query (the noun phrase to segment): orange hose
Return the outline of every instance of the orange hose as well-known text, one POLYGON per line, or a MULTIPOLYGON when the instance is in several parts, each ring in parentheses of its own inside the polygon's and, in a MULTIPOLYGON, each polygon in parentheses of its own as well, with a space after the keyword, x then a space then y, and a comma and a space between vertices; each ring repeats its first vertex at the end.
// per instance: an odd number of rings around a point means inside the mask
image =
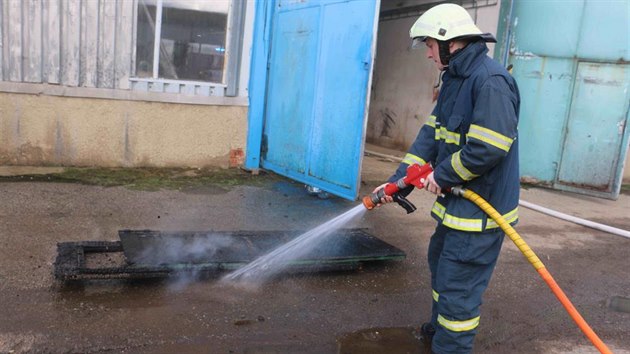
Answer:
POLYGON ((463 189, 455 193, 473 202, 488 214, 501 228, 505 233, 515 244, 536 270, 546 283, 581 330, 597 349, 602 353, 612 353, 608 347, 603 342, 592 329, 580 314, 547 270, 542 262, 515 230, 490 204, 473 191, 463 189))

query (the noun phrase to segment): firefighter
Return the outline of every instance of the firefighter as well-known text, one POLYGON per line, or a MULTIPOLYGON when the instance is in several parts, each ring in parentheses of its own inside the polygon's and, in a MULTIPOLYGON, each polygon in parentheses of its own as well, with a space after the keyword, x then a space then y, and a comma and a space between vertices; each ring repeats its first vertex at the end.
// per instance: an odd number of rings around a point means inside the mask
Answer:
MULTIPOLYGON (((423 341, 436 353, 470 353, 480 319, 480 306, 498 257, 504 236, 497 224, 472 202, 444 192, 447 188, 460 185, 477 193, 497 209, 508 222, 515 224, 518 219, 519 179, 517 128, 520 100, 518 88, 513 78, 501 65, 489 57, 486 42, 497 42, 492 34, 481 31, 464 8, 453 4, 442 4, 431 8, 418 18, 410 30, 413 45, 426 45, 426 57, 434 61, 442 76, 442 85, 435 107, 402 162, 388 182, 393 182, 404 176, 408 165, 431 163, 435 171, 427 177, 425 189, 438 196, 430 212, 438 224, 431 238, 428 253, 433 299, 431 320, 420 327, 423 341)), ((392 202, 389 196, 382 199, 382 203, 392 202)), ((413 187, 399 192, 407 195, 413 187)))

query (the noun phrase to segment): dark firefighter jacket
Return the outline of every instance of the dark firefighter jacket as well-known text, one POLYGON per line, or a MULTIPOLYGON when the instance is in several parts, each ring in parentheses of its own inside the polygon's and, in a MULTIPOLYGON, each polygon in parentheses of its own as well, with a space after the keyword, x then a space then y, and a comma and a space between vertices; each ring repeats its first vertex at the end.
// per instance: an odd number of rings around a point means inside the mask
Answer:
MULTIPOLYGON (((442 189, 460 185, 477 193, 492 205, 511 225, 518 221, 519 179, 517 128, 520 99, 517 85, 509 73, 499 64, 487 56, 488 49, 482 40, 468 44, 451 58, 448 69, 443 75, 443 84, 434 110, 428 121, 421 129, 415 141, 396 172, 388 181, 394 181, 404 176, 408 165, 431 163, 434 168, 434 179, 442 189)), ((473 203, 448 193, 443 197, 438 197, 432 209, 432 216, 445 226, 456 230, 479 232, 496 229, 498 225, 473 203)))

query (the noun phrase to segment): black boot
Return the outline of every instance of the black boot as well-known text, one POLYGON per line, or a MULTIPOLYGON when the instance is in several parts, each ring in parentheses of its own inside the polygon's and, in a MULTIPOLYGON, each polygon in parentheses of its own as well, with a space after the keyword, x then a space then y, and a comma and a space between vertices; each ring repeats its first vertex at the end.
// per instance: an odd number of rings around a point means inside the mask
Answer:
POLYGON ((420 341, 422 343, 426 353, 432 353, 432 340, 434 335, 436 331, 434 326, 428 322, 422 324, 419 330, 415 331, 415 335, 420 341))
POLYGON ((429 322, 424 322, 420 328, 420 334, 422 337, 421 336, 420 341, 425 345, 423 346, 427 349, 427 353, 431 353, 431 342, 433 342, 433 337, 435 334, 435 327, 429 322))

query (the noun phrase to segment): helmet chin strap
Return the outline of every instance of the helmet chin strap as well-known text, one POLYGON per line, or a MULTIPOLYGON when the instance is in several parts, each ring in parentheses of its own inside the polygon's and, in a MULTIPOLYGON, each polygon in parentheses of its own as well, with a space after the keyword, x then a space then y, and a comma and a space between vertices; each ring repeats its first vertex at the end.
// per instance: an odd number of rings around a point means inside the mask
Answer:
POLYGON ((450 42, 448 41, 443 41, 437 40, 438 44, 439 54, 441 63, 445 68, 448 67, 449 62, 451 57, 451 52, 450 54, 449 46, 450 42))

